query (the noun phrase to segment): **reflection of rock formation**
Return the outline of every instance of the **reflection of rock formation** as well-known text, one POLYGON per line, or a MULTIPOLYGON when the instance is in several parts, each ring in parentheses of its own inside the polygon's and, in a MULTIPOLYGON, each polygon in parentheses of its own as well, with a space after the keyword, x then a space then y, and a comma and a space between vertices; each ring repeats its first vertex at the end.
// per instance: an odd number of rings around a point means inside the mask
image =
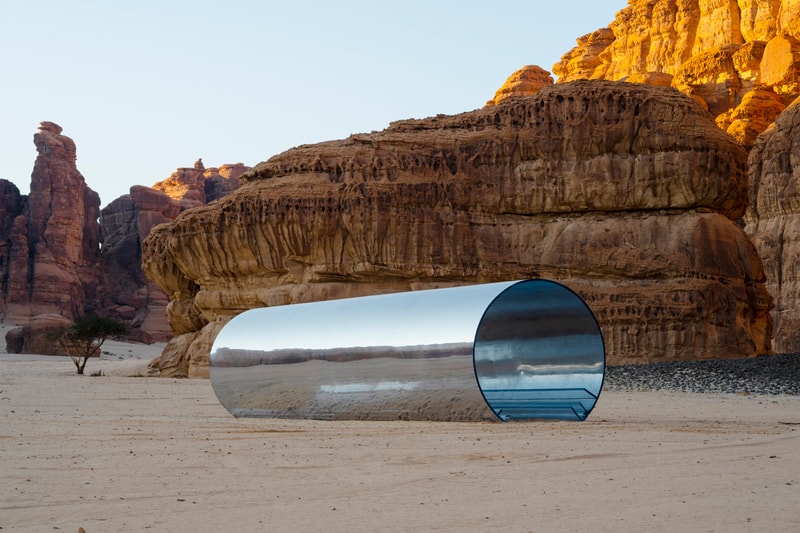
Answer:
POLYGON ((249 350, 230 348, 218 348, 212 355, 212 367, 242 367, 260 365, 296 364, 315 360, 333 362, 349 362, 369 359, 388 358, 404 360, 409 359, 431 359, 458 356, 472 356, 472 343, 448 343, 432 345, 356 347, 315 349, 305 349, 297 348, 268 350, 249 350))
POLYGON ((160 361, 174 373, 186 375, 193 356, 185 349, 205 323, 219 331, 219 321, 253 307, 461 284, 538 277, 562 280, 584 298, 601 323, 611 363, 679 358, 739 357, 769 350, 771 300, 766 291, 760 261, 745 234, 733 221, 742 215, 746 201, 745 151, 720 130, 696 103, 671 89, 596 81, 547 86, 533 96, 510 99, 471 113, 397 122, 384 131, 292 149, 252 169, 241 188, 218 202, 182 213, 173 223, 157 227, 144 243, 143 268, 171 296, 170 319, 179 334, 160 361))
POLYGON ((800 4, 795 0, 742 0, 679 2, 672 0, 630 0, 628 6, 620 11, 610 26, 578 39, 577 46, 565 54, 553 70, 561 82, 585 79, 621 80, 659 85, 672 85, 693 98, 710 110, 721 127, 748 146, 800 92, 800 4))
POLYGON ((760 136, 749 157, 749 170, 751 186, 746 232, 750 234, 762 257, 767 276, 767 286, 775 301, 775 350, 784 353, 800 352, 800 99, 779 117, 774 126, 760 136))

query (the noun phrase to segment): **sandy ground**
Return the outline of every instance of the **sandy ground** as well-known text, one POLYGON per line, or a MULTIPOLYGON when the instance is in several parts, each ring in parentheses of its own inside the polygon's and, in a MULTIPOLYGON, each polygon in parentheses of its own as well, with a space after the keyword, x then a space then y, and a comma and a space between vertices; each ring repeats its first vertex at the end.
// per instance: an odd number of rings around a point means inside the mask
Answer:
POLYGON ((135 377, 146 375, 146 363, 160 352, 161 346, 111 344, 103 348, 110 353, 88 363, 85 376, 77 376, 69 358, 0 355, 0 528, 4 531, 115 531, 657 531, 800 531, 800 397, 603 392, 593 413, 586 422, 472 423, 391 422, 331 422, 233 418, 219 405, 209 381, 135 377))

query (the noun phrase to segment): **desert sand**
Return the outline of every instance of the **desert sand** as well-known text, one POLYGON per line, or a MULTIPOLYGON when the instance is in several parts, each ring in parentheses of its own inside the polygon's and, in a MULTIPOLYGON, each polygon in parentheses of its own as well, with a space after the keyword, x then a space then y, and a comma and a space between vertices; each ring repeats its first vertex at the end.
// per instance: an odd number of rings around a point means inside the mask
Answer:
POLYGON ((0 354, 0 527, 4 531, 103 531, 633 531, 800 531, 800 397, 604 391, 587 422, 338 422, 233 418, 217 401, 209 381, 145 377, 147 364, 163 347, 109 343, 102 358, 88 362, 85 376, 78 376, 68 358, 0 354))

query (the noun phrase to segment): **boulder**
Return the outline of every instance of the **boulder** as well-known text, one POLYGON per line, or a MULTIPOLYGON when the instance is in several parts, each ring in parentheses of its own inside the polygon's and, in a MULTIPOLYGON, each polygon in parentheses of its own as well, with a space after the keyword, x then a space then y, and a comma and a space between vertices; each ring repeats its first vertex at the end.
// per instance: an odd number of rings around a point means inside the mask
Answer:
POLYGON ((719 126, 730 134, 747 148, 751 148, 759 134, 767 129, 770 124, 781 114, 786 107, 774 91, 762 88, 757 88, 745 94, 738 106, 717 116, 716 121, 719 126))
POLYGON ((171 297, 170 320, 184 329, 171 343, 169 360, 183 376, 208 352, 188 349, 200 329, 251 308, 380 293, 514 279, 542 277, 561 281, 578 292, 592 308, 604 333, 610 363, 753 356, 770 351, 770 300, 761 263, 751 242, 735 221, 743 215, 747 201, 746 153, 698 104, 673 89, 599 81, 584 81, 545 87, 532 96, 513 98, 469 113, 395 122, 387 130, 292 149, 258 165, 242 177, 242 187, 217 202, 184 212, 174 222, 156 227, 143 244, 142 268, 171 297))
POLYGON ((773 87, 776 93, 786 99, 794 99, 800 92, 800 40, 790 35, 779 35, 770 40, 766 45, 761 63, 761 83, 773 87))
POLYGON ((59 343, 55 332, 68 327, 72 324, 71 320, 57 314, 46 314, 33 317, 30 321, 20 327, 10 329, 6 334, 6 352, 15 353, 50 355, 67 355, 59 343))

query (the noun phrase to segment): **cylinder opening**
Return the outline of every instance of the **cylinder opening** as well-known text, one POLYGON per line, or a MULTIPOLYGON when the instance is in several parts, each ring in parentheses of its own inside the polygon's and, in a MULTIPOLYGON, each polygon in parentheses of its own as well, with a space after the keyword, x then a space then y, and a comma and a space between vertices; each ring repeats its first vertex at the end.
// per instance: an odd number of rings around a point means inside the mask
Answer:
POLYGON ((594 407, 601 391, 605 369, 605 350, 601 330, 592 312, 579 296, 567 287, 552 281, 539 279, 519 282, 507 288, 494 299, 484 312, 477 329, 473 346, 473 360, 475 373, 481 393, 491 409, 501 420, 550 419, 585 420, 594 407))

